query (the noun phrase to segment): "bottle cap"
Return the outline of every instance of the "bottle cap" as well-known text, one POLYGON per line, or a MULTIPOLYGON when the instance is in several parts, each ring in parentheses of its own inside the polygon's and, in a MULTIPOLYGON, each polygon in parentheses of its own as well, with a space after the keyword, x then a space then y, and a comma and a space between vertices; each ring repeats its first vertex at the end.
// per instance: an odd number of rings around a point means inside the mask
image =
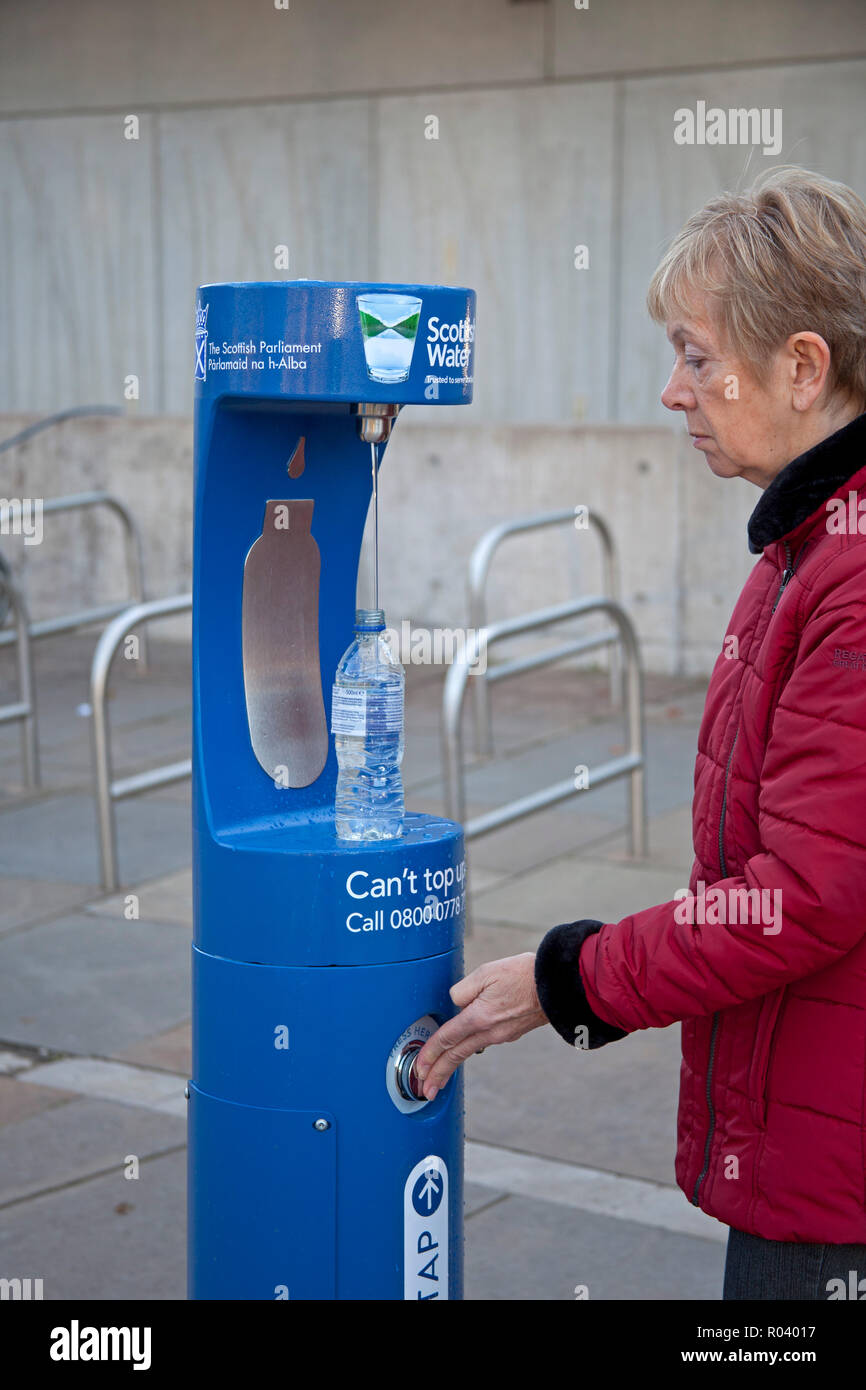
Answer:
POLYGON ((385 615, 383 609, 357 609, 355 617, 355 631, 383 631, 385 627, 385 615))

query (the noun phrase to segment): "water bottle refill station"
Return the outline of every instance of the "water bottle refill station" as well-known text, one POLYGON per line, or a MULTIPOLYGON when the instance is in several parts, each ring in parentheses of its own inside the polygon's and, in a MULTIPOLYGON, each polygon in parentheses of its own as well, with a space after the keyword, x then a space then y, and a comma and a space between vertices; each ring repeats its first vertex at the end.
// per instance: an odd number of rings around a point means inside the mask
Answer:
POLYGON ((193 841, 194 845, 193 1074, 189 1087, 189 1295, 196 1299, 456 1299, 462 1294, 462 1078, 457 1072, 431 1103, 415 1095, 412 1058, 431 1031, 454 1012, 448 989, 461 976, 466 867, 460 826, 438 817, 407 813, 399 837, 372 841, 337 839, 334 816, 337 764, 329 717, 334 672, 353 635, 359 555, 372 491, 371 445, 381 463, 394 420, 405 404, 461 405, 472 400, 475 296, 469 289, 435 286, 299 281, 202 286, 196 308, 193 841))

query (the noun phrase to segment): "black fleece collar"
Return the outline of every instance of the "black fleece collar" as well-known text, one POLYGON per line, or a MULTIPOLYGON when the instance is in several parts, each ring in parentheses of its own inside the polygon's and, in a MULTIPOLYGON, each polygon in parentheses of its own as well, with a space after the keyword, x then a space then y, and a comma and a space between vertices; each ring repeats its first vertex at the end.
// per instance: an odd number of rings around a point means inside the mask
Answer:
POLYGON ((785 466, 764 491, 750 518, 748 525, 749 550, 757 554, 794 530, 824 503, 866 464, 866 411, 785 466))

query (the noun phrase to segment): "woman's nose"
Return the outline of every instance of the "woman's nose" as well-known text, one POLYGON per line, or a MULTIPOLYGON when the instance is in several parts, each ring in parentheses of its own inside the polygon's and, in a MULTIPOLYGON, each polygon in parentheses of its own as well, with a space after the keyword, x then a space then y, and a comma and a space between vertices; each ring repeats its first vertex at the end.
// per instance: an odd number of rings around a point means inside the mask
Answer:
POLYGON ((690 387, 686 384, 678 367, 674 367, 667 383, 661 394, 661 402, 667 408, 673 410, 686 410, 694 407, 694 395, 690 387))

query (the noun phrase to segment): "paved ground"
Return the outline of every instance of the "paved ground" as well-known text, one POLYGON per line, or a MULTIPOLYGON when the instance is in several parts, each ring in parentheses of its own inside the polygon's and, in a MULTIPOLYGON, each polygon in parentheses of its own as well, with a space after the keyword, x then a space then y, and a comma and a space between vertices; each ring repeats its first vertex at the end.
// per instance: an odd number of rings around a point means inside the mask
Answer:
MULTIPOLYGON (((90 774, 86 671, 93 640, 69 638, 39 645, 37 670, 44 784, 38 796, 21 792, 15 726, 0 729, 0 1276, 43 1278, 45 1298, 177 1299, 184 1297, 185 1081, 189 1073, 188 957, 191 924, 189 794, 186 783, 122 804, 117 811, 123 894, 101 894, 90 774), (124 916, 129 891, 139 899, 139 919, 124 916)), ((467 1295, 470 1299, 569 1300, 584 1285, 592 1298, 638 1300, 719 1299, 726 1229, 691 1206, 673 1184, 679 1029, 637 1034, 594 1054, 575 1053, 546 1028, 467 1063, 467 1295)), ((617 782, 470 843, 471 928, 467 965, 534 947, 549 925, 586 915, 611 920, 668 897, 687 882, 690 860, 688 808, 702 684, 651 678, 646 682, 651 856, 632 862, 625 848, 626 784, 617 782)), ((547 670, 495 690, 496 758, 473 763, 468 780, 471 815, 622 750, 622 727, 608 709, 604 676, 547 670)), ((117 775, 186 756, 189 735, 188 674, 181 649, 157 646, 149 675, 120 670, 111 701, 117 775)), ((408 671, 406 781, 408 810, 440 811, 439 678, 429 667, 408 671)), ((0 651, 0 702, 12 687, 9 651, 0 651)))

